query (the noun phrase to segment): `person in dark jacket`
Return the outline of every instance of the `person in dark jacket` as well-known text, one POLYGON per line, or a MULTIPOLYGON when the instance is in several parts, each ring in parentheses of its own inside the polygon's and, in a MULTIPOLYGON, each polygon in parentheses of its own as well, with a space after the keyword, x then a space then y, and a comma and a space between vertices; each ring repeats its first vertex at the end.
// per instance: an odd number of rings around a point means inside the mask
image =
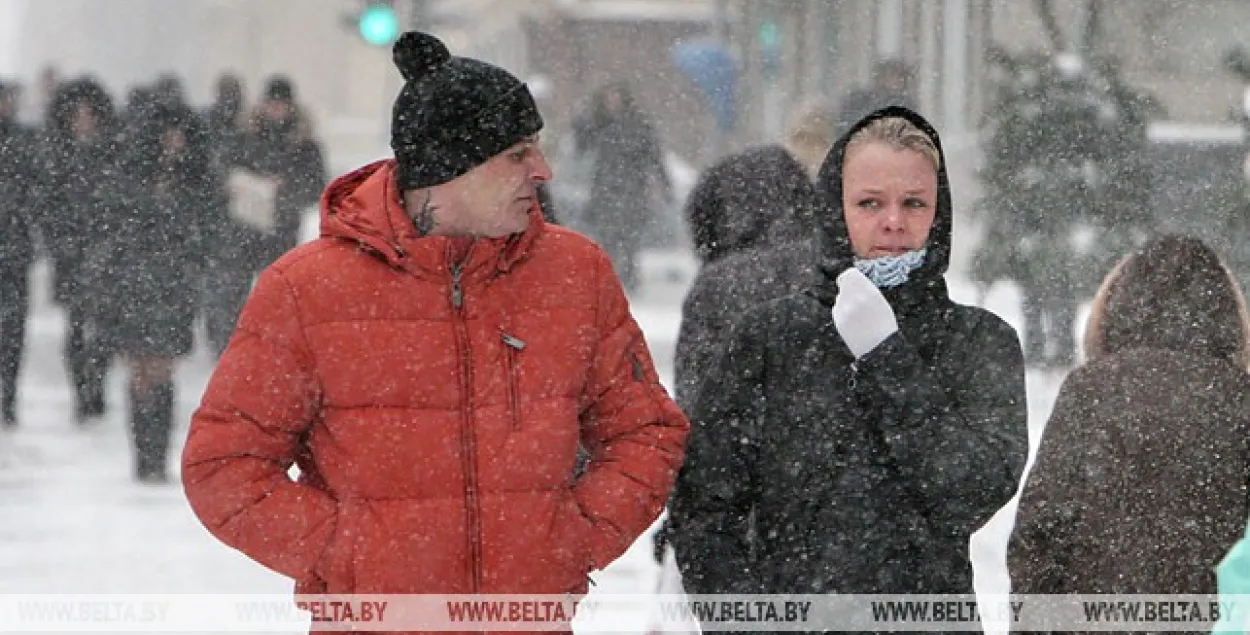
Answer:
POLYGON ((188 107, 168 103, 155 105, 145 116, 146 125, 130 140, 126 172, 134 177, 128 195, 128 215, 114 245, 117 251, 114 270, 118 289, 113 331, 109 334, 116 351, 129 361, 130 428, 135 455, 135 476, 140 482, 159 483, 167 481, 167 453, 173 422, 174 394, 174 368, 177 358, 192 352, 196 297, 193 272, 202 258, 201 237, 203 221, 202 209, 210 180, 207 144, 200 128, 198 115, 188 107))
MULTIPOLYGON (((800 109, 785 143, 762 146, 728 156, 705 171, 687 199, 684 215, 701 265, 684 300, 674 359, 675 397, 679 405, 688 408, 702 378, 708 372, 736 320, 753 306, 796 293, 812 282, 818 257, 814 236, 817 195, 814 178, 834 139, 834 113, 827 103, 819 100, 800 109)), ((656 561, 665 564, 664 551, 672 523, 667 519, 653 537, 656 561)))
POLYGON ((1007 558, 1015 594, 1216 594, 1215 566, 1241 537, 1247 519, 1247 475, 1250 465, 1250 328, 1239 284, 1211 248, 1195 239, 1163 235, 1119 263, 1107 277, 1095 298, 1085 334, 1085 363, 1066 378, 1043 433, 1036 460, 1023 489, 1007 558))
POLYGON ((115 297, 110 262, 114 252, 110 241, 118 234, 125 212, 125 180, 121 158, 123 128, 116 114, 111 97, 97 80, 86 77, 62 83, 53 97, 48 118, 36 205, 39 210, 40 228, 54 262, 54 299, 66 309, 68 330, 65 341, 65 354, 75 398, 75 420, 82 425, 104 414, 106 407, 104 379, 113 355, 105 335, 110 327, 105 318, 114 313, 107 306, 115 297))
POLYGON ((293 81, 283 76, 276 76, 268 79, 262 101, 254 111, 243 136, 239 159, 241 166, 275 180, 278 184, 274 231, 264 243, 261 267, 266 266, 283 253, 296 246, 304 211, 316 204, 327 181, 324 157, 309 114, 297 101, 293 81))
POLYGON ((834 116, 827 104, 817 102, 801 110, 785 143, 762 146, 731 155, 706 170, 687 199, 685 213, 700 268, 685 298, 675 355, 675 394, 680 405, 688 406, 699 380, 713 362, 735 319, 756 304, 795 293, 810 283, 818 257, 813 242, 817 201, 814 178, 834 139, 834 116))
POLYGON ((242 80, 231 72, 217 78, 215 99, 203 115, 208 138, 211 179, 204 213, 207 218, 204 237, 205 251, 201 304, 208 346, 215 356, 220 354, 234 329, 240 307, 250 287, 251 279, 262 258, 259 245, 263 237, 257 231, 233 218, 229 212, 230 200, 227 184, 231 172, 240 162, 241 146, 244 135, 244 115, 246 104, 242 80))
POLYGON ((762 305, 746 314, 726 341, 725 351, 707 373, 688 411, 695 428, 673 501, 674 542, 687 589, 693 593, 972 593, 969 536, 1013 496, 1027 453, 1027 417, 1023 356, 1013 328, 988 311, 952 302, 943 279, 950 258, 953 211, 939 137, 927 121, 909 109, 891 107, 869 114, 833 146, 820 171, 822 253, 821 276, 807 292, 762 305))
POLYGON ((649 224, 654 221, 656 202, 671 198, 672 187, 663 163, 662 148, 655 129, 636 102, 632 92, 625 83, 613 83, 596 92, 589 117, 579 120, 575 125, 576 146, 594 166, 587 210, 582 214, 593 228, 593 235, 608 251, 627 291, 636 292, 640 283, 636 260, 649 224))
POLYGON ((34 234, 30 207, 33 203, 33 189, 36 178, 37 145, 35 134, 18 122, 18 90, 15 84, 0 82, 0 427, 15 427, 17 423, 17 385, 24 348, 26 322, 29 314, 29 268, 33 258, 34 234))
POLYGON ((250 292, 254 278, 277 257, 297 245, 303 212, 315 204, 327 179, 321 146, 315 138, 311 120, 297 102, 293 83, 287 77, 275 76, 268 80, 261 101, 246 119, 240 134, 217 138, 220 143, 216 157, 216 166, 226 174, 242 169, 276 184, 272 228, 254 227, 226 213, 220 217, 213 232, 213 256, 204 282, 208 289, 205 309, 209 344, 215 355, 220 355, 233 331, 240 311, 250 292))

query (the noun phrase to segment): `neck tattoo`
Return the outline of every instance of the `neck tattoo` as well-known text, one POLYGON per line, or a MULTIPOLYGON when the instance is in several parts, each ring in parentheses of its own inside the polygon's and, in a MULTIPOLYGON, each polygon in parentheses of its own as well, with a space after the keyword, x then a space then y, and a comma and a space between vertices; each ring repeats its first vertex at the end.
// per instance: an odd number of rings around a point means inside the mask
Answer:
POLYGON ((427 236, 432 232, 436 225, 434 217, 435 206, 431 205, 432 193, 427 191, 419 208, 414 214, 412 219, 419 236, 427 236))

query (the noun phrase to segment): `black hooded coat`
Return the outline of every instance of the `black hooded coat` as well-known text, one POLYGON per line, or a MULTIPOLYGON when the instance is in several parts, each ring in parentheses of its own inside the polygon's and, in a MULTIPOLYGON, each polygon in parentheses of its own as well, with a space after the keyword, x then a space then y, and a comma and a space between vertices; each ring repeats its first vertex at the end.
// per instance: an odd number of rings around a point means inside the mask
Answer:
POLYGON ((950 256, 952 209, 946 170, 939 170, 939 197, 925 262, 904 285, 884 291, 901 329, 857 362, 840 337, 831 318, 837 275, 854 263, 841 206, 841 170, 848 137, 874 119, 896 115, 914 122, 941 148, 937 134, 923 118, 908 109, 893 107, 877 111, 857 123, 831 150, 820 173, 823 274, 811 290, 760 306, 742 318, 687 409, 694 428, 671 505, 672 536, 687 590, 692 593, 972 593, 969 537, 1014 495, 1028 453, 1024 363, 1017 334, 1004 321, 985 310, 953 303, 943 280, 950 256))

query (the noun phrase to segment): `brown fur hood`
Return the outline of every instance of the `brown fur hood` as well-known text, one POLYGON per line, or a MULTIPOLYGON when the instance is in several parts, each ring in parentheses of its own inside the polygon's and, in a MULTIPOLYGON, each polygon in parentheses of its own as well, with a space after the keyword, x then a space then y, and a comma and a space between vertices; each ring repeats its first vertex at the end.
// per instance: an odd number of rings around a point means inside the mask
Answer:
POLYGON ((1134 348, 1150 348, 1193 353, 1226 359, 1243 368, 1250 368, 1250 320, 1240 285, 1233 274, 1214 251, 1199 240, 1166 235, 1121 260, 1106 277, 1094 299, 1084 338, 1084 358, 1089 361, 1134 348))

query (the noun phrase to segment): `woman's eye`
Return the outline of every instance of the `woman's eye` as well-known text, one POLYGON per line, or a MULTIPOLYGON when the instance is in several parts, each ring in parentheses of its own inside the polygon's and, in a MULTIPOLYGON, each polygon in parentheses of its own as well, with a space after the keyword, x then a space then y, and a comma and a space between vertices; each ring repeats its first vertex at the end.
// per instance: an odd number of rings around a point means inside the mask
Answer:
POLYGON ((857 203, 858 207, 867 209, 871 209, 879 207, 879 202, 875 199, 864 199, 857 203))
POLYGON ((911 208, 922 209, 927 207, 927 204, 924 200, 916 198, 907 199, 904 203, 905 207, 911 208))

